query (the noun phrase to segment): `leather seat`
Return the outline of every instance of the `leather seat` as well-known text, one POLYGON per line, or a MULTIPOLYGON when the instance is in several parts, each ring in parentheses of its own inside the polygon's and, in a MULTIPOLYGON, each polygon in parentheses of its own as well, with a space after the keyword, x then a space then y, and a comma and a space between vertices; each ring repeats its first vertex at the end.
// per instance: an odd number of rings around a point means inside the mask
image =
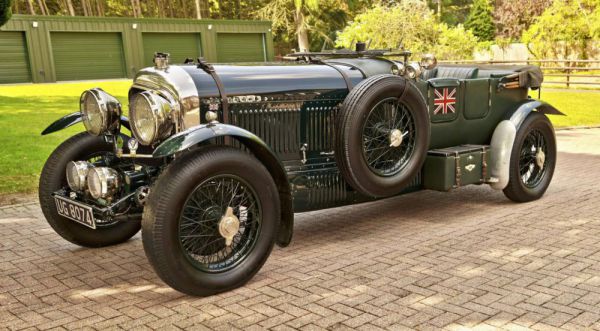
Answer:
POLYGON ((477 77, 479 68, 474 67, 451 67, 441 66, 432 70, 428 70, 423 73, 421 77, 425 80, 428 80, 432 78, 443 78, 466 79, 472 79, 477 77))

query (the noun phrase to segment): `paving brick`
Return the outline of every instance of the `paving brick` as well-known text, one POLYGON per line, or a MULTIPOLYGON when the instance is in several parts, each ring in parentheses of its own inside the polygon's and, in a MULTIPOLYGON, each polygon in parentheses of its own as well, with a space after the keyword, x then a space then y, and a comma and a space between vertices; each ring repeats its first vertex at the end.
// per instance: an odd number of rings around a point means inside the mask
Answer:
POLYGON ((36 202, 0 208, 0 329, 15 330, 129 329, 144 330, 162 329, 225 330, 381 330, 465 330, 505 330, 600 329, 600 188, 590 178, 600 178, 600 129, 584 130, 558 131, 559 160, 553 182, 543 199, 525 204, 510 203, 501 193, 484 186, 472 186, 446 193, 426 191, 370 203, 296 215, 295 236, 291 246, 285 249, 276 248, 262 270, 246 286, 230 292, 206 298, 196 298, 183 295, 167 287, 158 279, 145 257, 140 235, 121 245, 99 249, 78 248, 57 236, 44 221, 36 202))

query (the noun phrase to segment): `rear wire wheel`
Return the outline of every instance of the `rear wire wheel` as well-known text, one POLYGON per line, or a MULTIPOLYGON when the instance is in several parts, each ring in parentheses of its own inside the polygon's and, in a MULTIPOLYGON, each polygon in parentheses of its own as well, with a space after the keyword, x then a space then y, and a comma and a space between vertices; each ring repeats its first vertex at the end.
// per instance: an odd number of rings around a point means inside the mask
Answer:
POLYGON ((503 191, 508 198, 516 202, 527 202, 539 199, 543 196, 549 186, 552 179, 555 168, 557 155, 555 134, 552 124, 546 116, 540 113, 534 112, 529 115, 524 121, 517 132, 510 159, 509 182, 507 186, 503 191))

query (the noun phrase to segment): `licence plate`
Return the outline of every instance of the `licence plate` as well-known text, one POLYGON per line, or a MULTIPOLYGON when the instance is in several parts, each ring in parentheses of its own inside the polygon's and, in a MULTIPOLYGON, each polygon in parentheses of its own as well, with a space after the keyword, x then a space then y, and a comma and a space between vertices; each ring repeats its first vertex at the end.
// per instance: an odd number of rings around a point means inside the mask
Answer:
POLYGON ((67 199, 60 196, 54 196, 58 214, 69 219, 96 230, 96 223, 93 215, 93 211, 92 207, 67 199))

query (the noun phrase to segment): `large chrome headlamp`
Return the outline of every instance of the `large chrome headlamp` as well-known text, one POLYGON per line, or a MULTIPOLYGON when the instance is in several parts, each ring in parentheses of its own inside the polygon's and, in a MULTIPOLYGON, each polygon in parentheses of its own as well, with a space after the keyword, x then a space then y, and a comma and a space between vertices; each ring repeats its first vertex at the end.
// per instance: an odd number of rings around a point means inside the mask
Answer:
POLYGON ((87 184, 90 195, 95 199, 112 199, 119 191, 121 180, 120 174, 115 169, 104 167, 96 167, 89 170, 87 177, 87 184))
POLYGON ((82 120, 87 131, 91 134, 97 136, 106 133, 115 133, 118 131, 120 124, 120 118, 122 111, 121 105, 117 99, 105 92, 99 88, 84 91, 80 98, 80 110, 82 114, 82 120))
POLYGON ((173 108, 170 102, 157 94, 150 91, 145 91, 132 95, 130 102, 130 121, 133 134, 138 141, 143 145, 150 145, 158 140, 163 139, 169 136, 173 128, 173 122, 170 116, 173 108))

